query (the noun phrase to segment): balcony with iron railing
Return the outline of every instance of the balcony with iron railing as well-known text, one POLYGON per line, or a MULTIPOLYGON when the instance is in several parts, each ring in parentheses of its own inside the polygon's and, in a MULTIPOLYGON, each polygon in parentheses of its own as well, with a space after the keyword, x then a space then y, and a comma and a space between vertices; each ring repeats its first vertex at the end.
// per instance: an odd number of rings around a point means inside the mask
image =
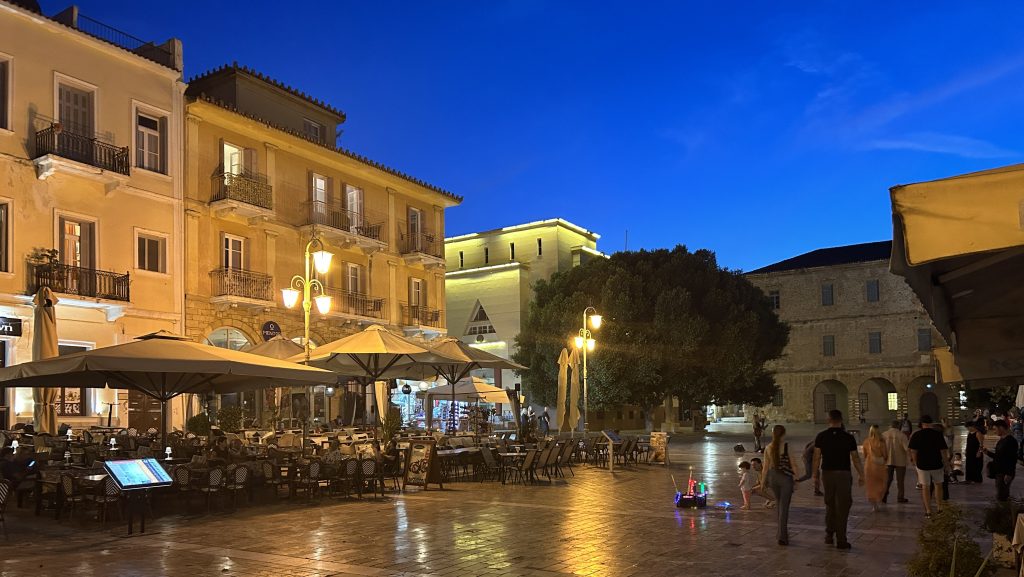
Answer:
POLYGON ((399 253, 411 264, 418 262, 424 264, 444 264, 444 248, 443 239, 440 235, 428 230, 411 231, 405 222, 399 222, 400 233, 399 244, 399 253))
POLYGON ((77 6, 72 6, 53 16, 52 19, 98 39, 134 53, 168 67, 181 71, 180 53, 175 53, 180 44, 172 40, 160 45, 153 42, 143 40, 99 21, 80 14, 77 6))
POLYGON ((443 329, 445 327, 444 310, 430 308, 424 305, 412 305, 405 303, 401 303, 402 326, 407 327, 427 327, 443 329))
POLYGON ((356 211, 348 210, 340 204, 321 201, 311 201, 307 203, 305 226, 314 226, 330 240, 357 244, 365 248, 379 248, 387 245, 387 215, 371 210, 356 211))
POLYGON ((328 287, 326 291, 327 295, 332 297, 331 310, 330 314, 338 316, 376 319, 383 320, 388 317, 387 304, 387 299, 375 297, 364 294, 328 287))
POLYGON ((213 178, 213 195, 211 201, 211 208, 224 208, 237 212, 243 216, 267 216, 273 211, 273 189, 266 175, 247 171, 240 174, 235 174, 226 172, 215 174, 213 178))
POLYGON ((45 286, 58 293, 94 298, 126 302, 130 301, 130 277, 128 273, 123 274, 54 262, 29 262, 28 294, 33 294, 45 286))
POLYGON ((35 133, 33 158, 40 169, 39 177, 44 179, 58 169, 52 161, 51 155, 122 175, 130 175, 129 148, 116 146, 99 140, 93 135, 80 133, 59 123, 52 123, 47 127, 35 133))
POLYGON ((273 301, 273 276, 246 270, 227 268, 219 268, 210 272, 212 297, 211 301, 215 303, 248 304, 259 306, 266 306, 273 301))

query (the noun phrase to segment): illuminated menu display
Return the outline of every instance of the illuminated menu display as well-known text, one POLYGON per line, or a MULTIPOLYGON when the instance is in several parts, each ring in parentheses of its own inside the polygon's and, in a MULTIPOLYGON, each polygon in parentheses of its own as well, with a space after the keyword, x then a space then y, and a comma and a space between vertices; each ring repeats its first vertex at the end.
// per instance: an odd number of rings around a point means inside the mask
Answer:
POLYGON ((172 479, 156 460, 152 458, 140 459, 108 461, 103 465, 121 490, 129 490, 168 486, 173 483, 172 479))

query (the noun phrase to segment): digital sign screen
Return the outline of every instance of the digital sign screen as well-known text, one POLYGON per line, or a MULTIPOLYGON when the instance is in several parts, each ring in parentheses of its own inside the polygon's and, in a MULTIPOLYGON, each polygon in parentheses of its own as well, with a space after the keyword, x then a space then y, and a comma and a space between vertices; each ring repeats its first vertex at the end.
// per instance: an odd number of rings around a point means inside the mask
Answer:
POLYGON ((171 477, 154 458, 107 461, 103 465, 121 490, 129 490, 168 486, 173 484, 171 477))

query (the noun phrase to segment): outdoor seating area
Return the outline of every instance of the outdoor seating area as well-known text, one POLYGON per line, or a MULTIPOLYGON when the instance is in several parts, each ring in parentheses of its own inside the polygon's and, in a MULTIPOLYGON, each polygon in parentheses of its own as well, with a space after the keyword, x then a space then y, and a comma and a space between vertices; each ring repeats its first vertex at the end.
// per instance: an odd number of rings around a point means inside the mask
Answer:
POLYGON ((101 525, 125 519, 125 497, 104 467, 104 461, 155 457, 174 482, 169 486, 151 490, 146 510, 152 515, 229 513, 243 506, 288 500, 302 505, 338 498, 382 498, 405 489, 406 452, 411 442, 428 440, 435 444, 440 484, 488 482, 520 486, 571 482, 575 466, 605 467, 611 453, 617 464, 636 465, 647 462, 648 440, 642 437, 627 437, 610 452, 603 436, 562 434, 526 444, 506 437, 515 435, 475 436, 448 436, 404 430, 383 448, 372 431, 349 429, 308 438, 305 448, 293 432, 285 431, 257 435, 227 434, 204 437, 176 432, 168 434, 168 452, 158 450, 158 434, 153 429, 141 435, 133 429, 95 428, 60 437, 44 434, 32 435, 20 430, 1 432, 5 452, 26 466, 26 475, 18 482, 0 482, 0 528, 6 503, 19 509, 34 509, 35 515, 52 515, 55 520, 93 521, 101 525))

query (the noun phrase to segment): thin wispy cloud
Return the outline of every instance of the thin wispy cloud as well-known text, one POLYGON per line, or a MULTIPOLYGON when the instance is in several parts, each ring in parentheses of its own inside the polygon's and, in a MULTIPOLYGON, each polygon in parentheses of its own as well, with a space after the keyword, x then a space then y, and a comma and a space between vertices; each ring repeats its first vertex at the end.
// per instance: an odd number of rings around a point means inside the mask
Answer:
POLYGON ((1000 147, 992 143, 982 140, 963 136, 926 132, 919 132, 896 138, 876 139, 865 144, 864 149, 875 150, 906 150, 949 154, 969 158, 1002 158, 1019 156, 1018 152, 1000 147))

